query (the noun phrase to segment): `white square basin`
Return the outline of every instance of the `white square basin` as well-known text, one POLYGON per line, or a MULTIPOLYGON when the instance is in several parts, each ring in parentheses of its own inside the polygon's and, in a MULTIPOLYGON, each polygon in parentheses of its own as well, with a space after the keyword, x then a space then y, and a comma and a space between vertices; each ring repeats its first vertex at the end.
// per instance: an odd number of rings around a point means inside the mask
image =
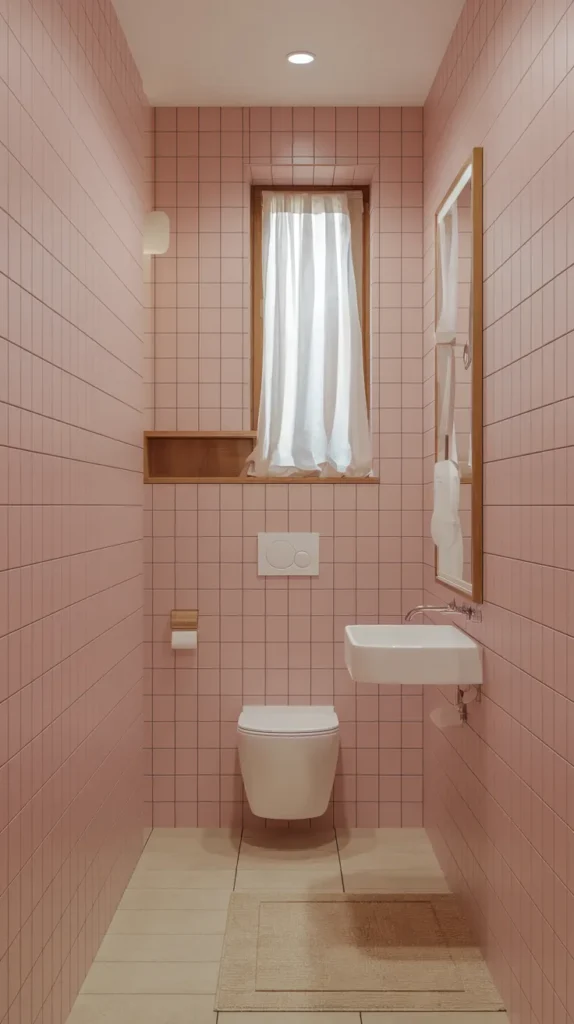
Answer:
POLYGON ((345 662, 352 679, 362 683, 415 685, 481 685, 483 680, 481 647, 470 637, 453 625, 383 625, 348 625, 345 630, 345 662))

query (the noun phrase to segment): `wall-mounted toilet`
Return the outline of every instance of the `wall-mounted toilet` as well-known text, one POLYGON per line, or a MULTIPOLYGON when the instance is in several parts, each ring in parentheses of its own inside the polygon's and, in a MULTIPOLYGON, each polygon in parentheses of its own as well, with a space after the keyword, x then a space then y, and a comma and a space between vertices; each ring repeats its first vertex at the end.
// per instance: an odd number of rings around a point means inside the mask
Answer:
POLYGON ((253 813, 259 817, 289 820, 318 817, 326 811, 333 786, 339 749, 339 721, 333 706, 244 706, 238 721, 238 747, 240 762, 248 803, 253 813))

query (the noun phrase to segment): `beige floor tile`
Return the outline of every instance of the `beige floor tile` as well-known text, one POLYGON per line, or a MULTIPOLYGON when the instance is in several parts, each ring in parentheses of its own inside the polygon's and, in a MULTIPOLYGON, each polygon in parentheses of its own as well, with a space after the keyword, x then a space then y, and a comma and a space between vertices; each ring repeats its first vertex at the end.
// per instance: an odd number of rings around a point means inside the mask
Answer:
POLYGON ((148 889, 138 888, 128 888, 125 892, 119 905, 119 910, 227 910, 232 889, 227 890, 191 888, 152 888, 148 889))
POLYGON ((340 871, 329 868, 318 870, 309 870, 302 868, 298 871, 268 868, 260 869, 239 869, 237 873, 236 891, 286 890, 312 892, 342 892, 342 885, 340 871))
POLYGON ((509 1024, 507 1013, 493 1012, 431 1012, 425 1013, 417 1012, 413 1013, 397 1012, 362 1012, 363 1024, 509 1024))
POLYGON ((219 969, 219 963, 157 962, 136 963, 124 962, 120 963, 96 961, 90 969, 81 990, 82 994, 114 993, 121 994, 164 994, 168 995, 185 994, 215 994, 219 969))
POLYGON ((224 934, 227 916, 225 910, 117 910, 108 930, 109 935, 154 935, 224 934))
POLYGON ((287 844, 294 846, 314 848, 331 847, 336 841, 336 834, 334 829, 319 831, 313 831, 309 830, 299 831, 288 829, 269 829, 253 830, 245 829, 242 836, 242 843, 262 848, 282 848, 287 844))
POLYGON ((303 870, 328 866, 335 870, 339 867, 337 844, 332 833, 321 837, 315 837, 309 834, 296 833, 292 836, 275 834, 244 838, 241 845, 238 865, 239 869, 278 868, 284 870, 303 870))
POLYGON ((341 864, 346 891, 415 892, 448 892, 449 888, 426 833, 424 829, 384 829, 374 830, 359 829, 340 833, 339 840, 341 864))
POLYGON ((223 829, 154 829, 146 845, 144 852, 155 851, 177 850, 183 848, 213 855, 233 855, 239 848, 241 837, 241 832, 236 830, 232 831, 223 829))
POLYGON ((394 869, 371 869, 349 868, 344 865, 342 867, 345 891, 350 892, 414 893, 449 893, 449 887, 443 876, 438 877, 433 873, 426 873, 422 870, 394 869))
POLYGON ((219 963, 223 945, 223 935, 204 934, 198 935, 180 934, 128 935, 122 934, 116 935, 108 934, 103 940, 96 957, 97 961, 119 962, 123 961, 136 962, 162 962, 219 963))
POLYGON ((375 868, 383 866, 396 867, 402 866, 408 869, 422 868, 427 873, 442 875, 442 871, 436 859, 425 850, 410 849, 396 850, 382 847, 375 851, 364 854, 357 853, 350 856, 341 855, 341 864, 348 867, 355 867, 375 868))
POLYGON ((426 829, 422 827, 411 827, 407 828, 391 827, 372 828, 368 827, 347 828, 341 827, 335 830, 340 846, 350 842, 359 843, 366 842, 370 844, 377 843, 387 845, 394 842, 400 846, 404 841, 403 832, 409 834, 409 842, 418 839, 430 843, 426 829))
POLYGON ((213 1008, 214 1000, 213 995, 145 995, 100 994, 96 995, 79 995, 66 1024, 216 1024, 216 1013, 213 1008))
POLYGON ((360 1024, 360 1014, 349 1012, 245 1012, 238 1013, 225 1012, 219 1012, 219 1024, 360 1024))
POLYGON ((355 850, 351 852, 341 850, 341 863, 350 865, 359 864, 372 867, 380 866, 383 862, 392 865, 406 864, 411 867, 420 865, 437 873, 441 872, 440 866, 432 851, 418 844, 410 846, 399 847, 391 846, 380 846, 371 850, 363 852, 355 850))
POLYGON ((232 869, 218 870, 148 870, 138 866, 131 877, 127 891, 138 888, 149 889, 215 889, 232 891, 235 878, 235 865, 232 869))
POLYGON ((415 855, 419 857, 425 854, 432 860, 436 859, 426 830, 418 828, 391 828, 387 829, 364 829, 338 830, 337 837, 340 855, 343 860, 358 856, 364 857, 370 854, 374 857, 380 855, 381 851, 390 855, 415 855))
POLYGON ((304 819, 299 822, 295 821, 287 827, 277 826, 269 824, 265 827, 253 827, 248 825, 243 828, 242 833, 242 838, 274 838, 278 841, 281 841, 283 837, 324 837, 331 839, 335 837, 336 831, 334 827, 326 826, 322 828, 310 828, 308 824, 308 819, 304 819))
POLYGON ((235 868, 238 856, 238 850, 219 849, 210 850, 194 845, 189 846, 183 841, 179 841, 175 844, 168 840, 164 848, 147 845, 139 861, 138 870, 176 870, 229 871, 235 868))
POLYGON ((202 843, 210 841, 215 842, 224 842, 241 838, 241 829, 233 828, 180 827, 176 828, 172 827, 154 827, 151 834, 155 838, 181 838, 189 840, 195 840, 202 843))
POLYGON ((365 852, 356 851, 349 853, 345 851, 341 851, 341 863, 350 866, 358 865, 366 867, 379 867, 383 864, 394 866, 405 865, 409 867, 422 866, 425 870, 437 873, 442 873, 439 863, 432 852, 413 843, 412 847, 397 848, 392 846, 388 847, 381 846, 365 852))
POLYGON ((279 871, 286 871, 328 873, 340 873, 340 863, 337 855, 331 855, 320 858, 294 858, 288 850, 283 853, 272 858, 254 858, 250 856, 240 857, 237 871, 255 870, 262 871, 274 870, 279 871))

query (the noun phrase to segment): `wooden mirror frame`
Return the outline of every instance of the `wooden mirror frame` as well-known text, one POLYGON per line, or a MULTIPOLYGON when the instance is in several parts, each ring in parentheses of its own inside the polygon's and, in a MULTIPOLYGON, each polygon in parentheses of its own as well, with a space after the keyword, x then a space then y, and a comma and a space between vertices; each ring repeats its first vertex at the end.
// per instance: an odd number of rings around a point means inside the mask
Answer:
MULTIPOLYGON (((473 602, 482 603, 483 595, 483 148, 473 148, 471 156, 464 164, 438 206, 435 215, 435 330, 438 322, 439 297, 438 293, 440 277, 439 266, 438 216, 464 175, 471 169, 472 259, 472 283, 471 290, 472 314, 470 320, 472 347, 471 415, 472 435, 471 568, 473 579, 465 586, 458 586, 438 573, 438 548, 435 547, 435 576, 437 581, 457 593, 471 598, 473 602)), ((438 399, 439 389, 436 345, 435 347, 435 462, 438 456, 438 399)))

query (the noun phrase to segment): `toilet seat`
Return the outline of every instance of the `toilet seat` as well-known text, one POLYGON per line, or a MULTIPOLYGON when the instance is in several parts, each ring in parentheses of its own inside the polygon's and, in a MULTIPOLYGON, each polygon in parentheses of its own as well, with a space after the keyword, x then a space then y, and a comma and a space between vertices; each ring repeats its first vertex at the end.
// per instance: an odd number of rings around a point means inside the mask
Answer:
POLYGON ((253 814, 262 818, 292 820, 319 817, 326 812, 333 787, 339 751, 339 722, 333 706, 316 705, 312 706, 277 705, 249 706, 243 708, 238 721, 238 752, 247 799, 253 814))
POLYGON ((304 736, 308 737, 336 733, 339 727, 338 717, 333 706, 326 705, 298 706, 275 705, 255 706, 243 706, 238 722, 238 732, 251 735, 304 736))

